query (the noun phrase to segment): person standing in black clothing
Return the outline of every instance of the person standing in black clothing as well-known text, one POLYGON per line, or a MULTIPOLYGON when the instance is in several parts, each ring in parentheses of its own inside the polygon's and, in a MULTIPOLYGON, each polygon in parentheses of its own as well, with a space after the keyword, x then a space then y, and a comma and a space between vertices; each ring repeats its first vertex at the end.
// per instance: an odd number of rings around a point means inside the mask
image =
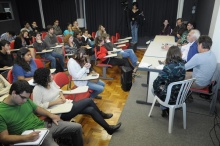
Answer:
POLYGON ((132 5, 132 9, 130 11, 130 22, 131 30, 132 38, 131 42, 132 44, 136 44, 138 41, 138 28, 140 23, 140 19, 139 16, 144 12, 141 12, 138 8, 138 4, 137 2, 133 2, 132 5))
POLYGON ((13 65, 13 61, 12 57, 10 53, 10 42, 6 40, 2 40, 1 42, 0 40, 0 46, 1 44, 0 51, 0 68, 5 68, 9 67, 13 65))

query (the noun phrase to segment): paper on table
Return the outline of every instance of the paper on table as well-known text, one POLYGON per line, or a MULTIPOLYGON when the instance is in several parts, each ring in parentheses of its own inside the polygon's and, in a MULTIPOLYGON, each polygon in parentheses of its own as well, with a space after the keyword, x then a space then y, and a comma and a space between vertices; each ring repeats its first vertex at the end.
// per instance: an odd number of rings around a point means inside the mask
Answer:
POLYGON ((64 45, 56 45, 58 46, 50 47, 51 48, 59 48, 63 46, 64 45))
POLYGON ((119 52, 123 50, 121 49, 113 48, 113 51, 111 52, 119 52))
POLYGON ((84 93, 88 91, 88 86, 80 86, 72 90, 62 90, 63 94, 75 94, 84 93))
POLYGON ((165 65, 160 65, 155 68, 161 70, 162 70, 164 66, 165 65))
POLYGON ((129 40, 125 40, 123 41, 121 41, 113 44, 123 44, 129 42, 129 40))
POLYGON ((58 114, 70 112, 72 108, 73 104, 73 102, 72 104, 73 100, 66 99, 66 102, 62 104, 56 105, 53 106, 47 109, 48 111, 54 114, 58 114))
POLYGON ((103 58, 115 57, 118 55, 116 54, 110 54, 106 56, 103 58))
POLYGON ((119 44, 121 45, 117 45, 117 47, 123 47, 127 45, 124 44, 119 44))
POLYGON ((48 49, 50 50, 46 50, 41 52, 36 52, 36 54, 44 54, 42 53, 52 52, 54 50, 52 49, 48 49))
POLYGON ((148 68, 152 66, 152 64, 148 64, 148 63, 141 62, 138 67, 141 68, 148 68))
MULTIPOLYGON (((49 130, 47 129, 35 129, 35 131, 40 131, 39 136, 39 137, 36 141, 30 142, 26 142, 14 144, 15 145, 41 145, 46 136, 49 132, 49 130)), ((32 132, 34 131, 32 130, 28 130, 24 131, 21 135, 27 135, 31 133, 32 132)))

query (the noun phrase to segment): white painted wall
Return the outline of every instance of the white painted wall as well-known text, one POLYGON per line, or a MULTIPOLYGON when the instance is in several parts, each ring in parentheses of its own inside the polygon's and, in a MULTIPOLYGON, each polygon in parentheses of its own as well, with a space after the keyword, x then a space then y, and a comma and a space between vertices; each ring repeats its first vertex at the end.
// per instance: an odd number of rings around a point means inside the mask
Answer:
POLYGON ((215 0, 215 2, 212 18, 209 32, 209 36, 212 38, 213 42, 213 44, 211 50, 215 53, 217 60, 218 63, 220 63, 220 26, 219 28, 220 24, 220 0, 215 0))

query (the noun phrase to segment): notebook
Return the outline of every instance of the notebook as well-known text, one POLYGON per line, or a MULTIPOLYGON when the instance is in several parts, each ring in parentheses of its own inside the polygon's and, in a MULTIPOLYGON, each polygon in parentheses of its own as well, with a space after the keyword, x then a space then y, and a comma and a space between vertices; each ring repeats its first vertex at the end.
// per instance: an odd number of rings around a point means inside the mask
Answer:
POLYGON ((62 90, 63 94, 75 94, 84 93, 88 91, 88 86, 80 86, 75 89, 71 90, 62 90))
POLYGON ((66 99, 66 102, 62 104, 56 105, 53 106, 47 109, 48 111, 54 114, 56 114, 67 113, 71 111, 73 104, 72 102, 73 100, 66 99))
MULTIPOLYGON (((43 141, 49 132, 49 130, 47 129, 35 129, 35 131, 40 131, 39 136, 39 137, 36 141, 30 142, 25 142, 14 144, 15 146, 18 145, 41 145, 43 141)), ((28 130, 24 131, 21 135, 26 135, 31 133, 32 132, 34 131, 32 130, 28 130)))

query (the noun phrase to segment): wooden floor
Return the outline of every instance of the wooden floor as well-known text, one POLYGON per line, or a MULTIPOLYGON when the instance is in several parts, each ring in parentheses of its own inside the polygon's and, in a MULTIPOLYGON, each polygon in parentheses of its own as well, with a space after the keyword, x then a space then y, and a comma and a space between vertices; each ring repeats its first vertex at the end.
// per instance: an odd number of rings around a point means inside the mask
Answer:
MULTIPOLYGON (((113 77, 115 79, 113 80, 103 80, 106 84, 104 92, 100 95, 103 97, 101 100, 97 99, 95 101, 97 102, 97 106, 103 111, 109 113, 113 113, 113 117, 111 119, 105 120, 111 125, 113 125, 118 123, 119 121, 118 120, 124 107, 126 101, 128 96, 129 92, 125 92, 121 89, 120 78, 120 71, 118 67, 117 66, 110 69, 108 69, 107 74, 109 77, 113 77)), ((76 122, 80 123, 81 124, 83 128, 84 146, 108 146, 108 144, 111 138, 111 135, 107 135, 109 134, 100 126, 95 122, 93 120, 90 116, 83 115, 79 115, 74 118, 76 122)), ((136 54, 138 56, 138 60, 141 61, 141 59, 145 51, 146 50, 138 50, 137 49, 136 54)), ((101 74, 101 68, 95 67, 94 67, 97 72, 101 74)), ((127 127, 123 127, 123 122, 122 124, 122 128, 126 128, 127 127)))

